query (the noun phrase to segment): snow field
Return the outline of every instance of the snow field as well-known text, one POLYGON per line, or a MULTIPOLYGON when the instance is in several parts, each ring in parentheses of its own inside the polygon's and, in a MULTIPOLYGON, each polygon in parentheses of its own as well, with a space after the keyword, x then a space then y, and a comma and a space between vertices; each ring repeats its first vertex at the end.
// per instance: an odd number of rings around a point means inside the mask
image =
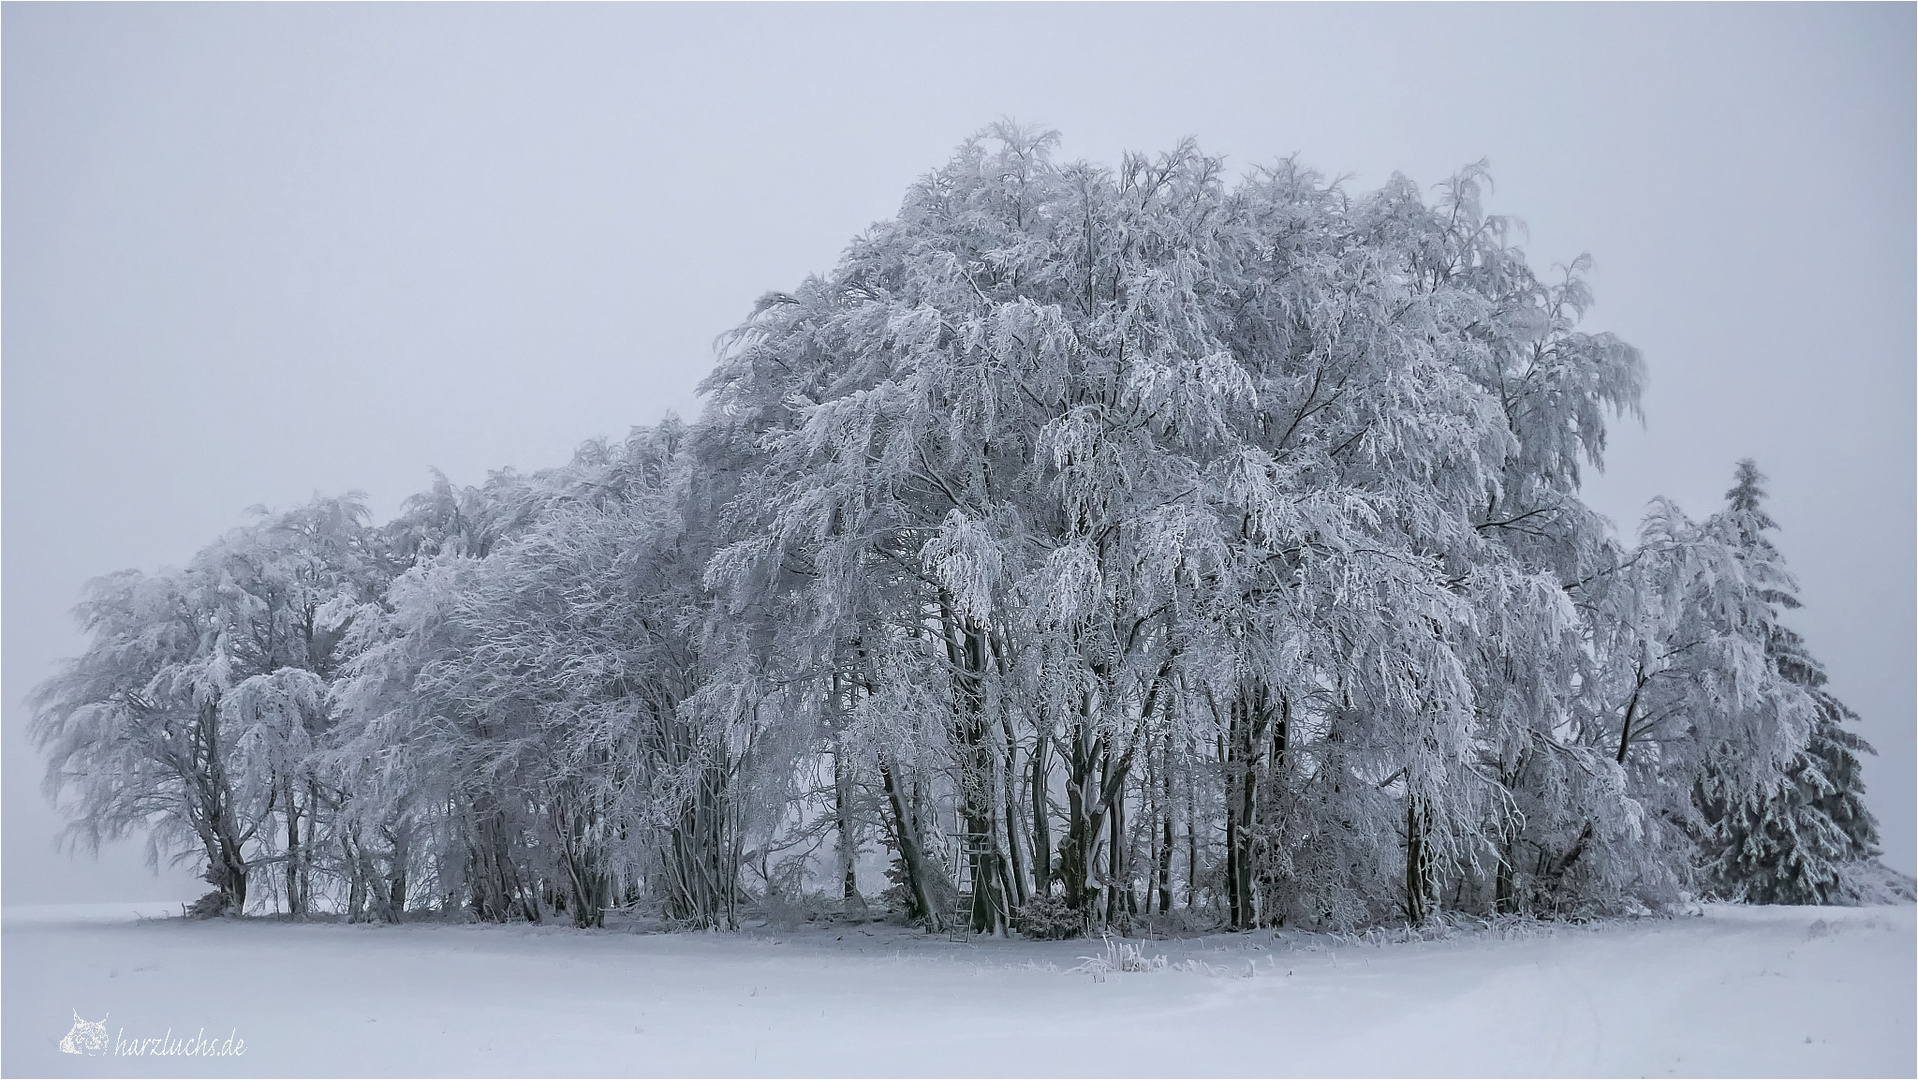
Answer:
POLYGON ((130 910, 6 911, 0 1070, 11 1076, 1038 1075, 1391 1075, 1910 1076, 1918 1071, 1918 924, 1904 908, 1707 908, 1703 917, 1456 934, 1445 940, 1371 943, 1319 935, 1257 933, 1181 940, 952 943, 884 924, 821 924, 729 934, 651 934, 492 925, 133 921, 130 910), (58 1050, 77 1013, 121 1039, 239 1035, 246 1052, 237 1058, 75 1056, 58 1050), (1126 952, 1145 963, 1101 965, 1126 952))

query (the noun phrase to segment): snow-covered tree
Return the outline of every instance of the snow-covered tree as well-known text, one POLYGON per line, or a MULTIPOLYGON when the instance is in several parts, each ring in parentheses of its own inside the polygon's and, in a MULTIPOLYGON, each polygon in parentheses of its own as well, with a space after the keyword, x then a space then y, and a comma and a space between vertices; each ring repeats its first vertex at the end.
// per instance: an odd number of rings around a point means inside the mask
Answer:
POLYGON ((196 842, 207 858, 206 878, 217 888, 216 909, 237 912, 247 903, 249 870, 262 862, 283 863, 286 910, 301 914, 311 887, 315 853, 339 804, 314 774, 314 749, 332 723, 323 698, 341 660, 339 647, 356 609, 385 588, 386 569, 365 525, 365 508, 351 498, 323 499, 235 531, 197 554, 188 567, 148 576, 132 571, 97 579, 78 612, 92 645, 36 691, 33 735, 49 755, 48 789, 72 796, 76 834, 92 844, 138 827, 151 827, 155 855, 196 842))
MULTIPOLYGON (((1020 851, 1057 851, 1066 903, 1105 920, 1136 907, 1127 814, 1138 756, 1156 744, 1216 744, 1225 791, 1225 890, 1235 925, 1257 925, 1264 906, 1363 920, 1380 916, 1382 880, 1374 869, 1387 848, 1404 850, 1408 909, 1421 918, 1440 868, 1468 861, 1485 791, 1466 763, 1475 731, 1473 669, 1496 621, 1506 666, 1539 628, 1562 654, 1579 647, 1562 585, 1595 558, 1597 519, 1576 502, 1577 458, 1603 449, 1603 409, 1635 406, 1638 358, 1615 340, 1574 333, 1582 285, 1539 286, 1476 206, 1476 173, 1464 174, 1434 208, 1404 181, 1359 201, 1289 164, 1229 190, 1218 163, 1187 146, 1158 159, 1129 158, 1118 172, 1053 163, 1049 134, 997 127, 915 188, 898 216, 856 243, 834 275, 765 301, 713 378, 710 425, 749 435, 760 473, 745 487, 734 540, 708 572, 739 608, 778 603, 801 648, 917 651, 882 668, 923 690, 927 667, 944 672, 938 705, 965 837, 983 837, 973 868, 975 927, 996 927, 1007 898, 1045 890, 1049 859, 1018 875, 1020 851), (1050 796, 1055 756, 1065 805, 1064 835, 1053 836, 1047 797, 1035 798, 1029 841, 1006 784, 1023 749, 1033 791, 1050 796), (1288 840, 1279 803, 1305 815, 1288 840)), ((821 676, 839 660, 805 651, 786 661, 788 677, 821 676)))
MULTIPOLYGON (((1858 717, 1826 689, 1827 676, 1798 633, 1773 619, 1765 627, 1766 653, 1783 678, 1806 692, 1816 710, 1807 742, 1786 767, 1784 782, 1774 790, 1748 787, 1717 769, 1703 777, 1696 791, 1707 828, 1701 830, 1706 872, 1719 890, 1761 903, 1820 904, 1847 900, 1845 868, 1877 856, 1877 823, 1864 804, 1859 755, 1873 752, 1867 742, 1844 726, 1858 717)), ((1778 526, 1764 509, 1764 478, 1752 459, 1740 461, 1724 513, 1735 523, 1741 543, 1754 557, 1780 564, 1784 561, 1767 534, 1778 526)), ((1801 606, 1789 577, 1773 582, 1765 597, 1778 613, 1801 606)))
POLYGON ((95 646, 42 690, 37 731, 85 836, 113 835, 153 818, 168 841, 203 847, 230 908, 243 904, 250 869, 283 865, 267 890, 296 913, 323 899, 352 917, 397 919, 413 906, 595 926, 611 904, 643 905, 695 926, 733 923, 739 903, 818 885, 857 909, 861 852, 886 848, 900 907, 927 928, 1059 933, 1185 913, 1234 928, 1422 922, 1449 910, 1550 913, 1659 903, 1706 875, 1755 897, 1833 898, 1874 841, 1857 780, 1858 741, 1802 642, 1778 621, 1796 601, 1747 465, 1726 509, 1699 522, 1659 499, 1629 545, 1580 500, 1583 471, 1602 466, 1609 420, 1636 413, 1644 365, 1628 344, 1578 329, 1590 301, 1584 260, 1542 276, 1482 202, 1482 165, 1425 192, 1403 177, 1358 193, 1287 160, 1236 179, 1191 143, 1107 166, 1057 161, 1055 134, 1001 123, 967 142, 823 274, 765 298, 723 343, 702 418, 584 444, 567 465, 459 488, 442 476, 379 530, 351 500, 322 501, 231 535, 178 572, 102 579, 83 608, 95 646))

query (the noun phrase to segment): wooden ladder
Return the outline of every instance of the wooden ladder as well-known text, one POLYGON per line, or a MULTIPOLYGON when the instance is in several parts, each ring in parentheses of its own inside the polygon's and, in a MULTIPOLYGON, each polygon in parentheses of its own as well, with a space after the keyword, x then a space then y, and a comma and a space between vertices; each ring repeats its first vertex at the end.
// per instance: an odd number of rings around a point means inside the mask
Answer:
POLYGON ((969 941, 973 934, 971 924, 974 899, 974 884, 971 879, 971 854, 986 851, 989 839, 985 834, 953 832, 955 857, 952 879, 954 886, 954 903, 947 931, 948 940, 959 942, 969 941))

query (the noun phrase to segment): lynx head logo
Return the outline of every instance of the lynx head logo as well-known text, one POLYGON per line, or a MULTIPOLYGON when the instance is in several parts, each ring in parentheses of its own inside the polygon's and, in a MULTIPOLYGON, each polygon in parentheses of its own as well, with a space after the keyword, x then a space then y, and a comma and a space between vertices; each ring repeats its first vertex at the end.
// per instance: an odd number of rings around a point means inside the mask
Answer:
POLYGON ((74 1026, 60 1041, 59 1048, 63 1053, 96 1056, 104 1055, 109 1047, 109 1038, 106 1027, 106 1016, 96 1023, 81 1019, 74 1011, 74 1026))

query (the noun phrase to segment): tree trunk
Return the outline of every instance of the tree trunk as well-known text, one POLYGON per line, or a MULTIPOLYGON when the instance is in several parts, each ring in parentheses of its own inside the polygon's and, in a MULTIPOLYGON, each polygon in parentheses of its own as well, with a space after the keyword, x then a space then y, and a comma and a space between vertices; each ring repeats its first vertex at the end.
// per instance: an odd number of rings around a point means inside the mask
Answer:
MULTIPOLYGON (((1272 855, 1271 846, 1282 841, 1276 834, 1277 825, 1282 819, 1278 801, 1284 781, 1290 722, 1290 700, 1285 694, 1279 694, 1276 722, 1267 719, 1272 732, 1266 766, 1262 774, 1254 770, 1254 788, 1257 798, 1254 808, 1255 819, 1264 826, 1263 835, 1255 836, 1254 859, 1257 871, 1255 902, 1260 926, 1283 925, 1284 914, 1295 889, 1288 889, 1281 895, 1279 861, 1272 855)), ((1270 718, 1270 694, 1262 693, 1260 699, 1262 710, 1270 718)))
POLYGON ((1091 803, 1097 795, 1087 790, 1093 782, 1094 742, 1085 730, 1090 717, 1077 717, 1069 736, 1066 785, 1068 821, 1060 849, 1060 872, 1067 906, 1083 913, 1088 909, 1088 875, 1095 823, 1091 821, 1091 803))
POLYGON ((190 778, 189 791, 197 792, 192 820, 209 857, 204 878, 217 889, 220 914, 243 915, 247 896, 247 870, 240 830, 234 818, 232 789, 226 778, 219 735, 218 700, 203 702, 192 730, 192 748, 196 774, 190 778))
POLYGON ((1229 784, 1227 790, 1228 799, 1225 814, 1226 865, 1227 905, 1228 925, 1230 929, 1244 929, 1242 898, 1239 873, 1240 829, 1235 810, 1230 799, 1231 792, 1229 784))
POLYGON ((223 913, 237 915, 245 913, 248 868, 243 855, 241 844, 228 828, 219 835, 216 869, 216 875, 210 875, 209 880, 220 890, 223 913))
POLYGON ((589 803, 569 813, 562 809, 556 810, 557 824, 563 828, 562 868, 567 876, 565 899, 574 926, 581 929, 603 927, 603 914, 608 896, 608 877, 601 864, 599 845, 592 839, 597 831, 597 813, 589 803))
POLYGON ((1497 914, 1514 914, 1517 908, 1514 884, 1514 870, 1511 859, 1511 843, 1505 842, 1500 845, 1495 873, 1494 892, 1494 909, 1497 914))
POLYGON ((289 778, 283 784, 282 796, 285 801, 285 818, 287 833, 286 863, 284 869, 287 909, 288 917, 296 919, 303 918, 305 911, 300 886, 300 857, 301 849, 300 816, 292 782, 289 778))
POLYGON ((521 889, 508 848, 505 825, 492 803, 491 796, 482 796, 474 807, 474 832, 471 845, 468 876, 474 916, 483 921, 507 921, 515 917, 516 908, 531 921, 539 921, 536 906, 530 908, 521 902, 521 889))
POLYGON ((834 749, 833 763, 838 869, 842 903, 854 903, 859 897, 856 870, 857 840, 851 814, 851 765, 847 762, 844 746, 834 749))
POLYGON ((1010 719, 1002 717, 1002 732, 1005 742, 1002 776, 1003 796, 1003 828, 1013 904, 1022 909, 1029 900, 1027 868, 1020 840, 1019 815, 1016 785, 1018 777, 1017 746, 1013 733, 1010 719))
POLYGON ((989 660, 985 629, 956 613, 951 596, 942 589, 938 601, 953 684, 955 733, 960 755, 958 780, 961 824, 965 832, 964 845, 972 894, 971 929, 976 932, 1003 934, 1007 924, 1008 907, 1003 887, 1006 875, 1001 866, 994 837, 994 760, 985 713, 983 678, 989 660))
POLYGON ((1230 926, 1236 930, 1252 929, 1256 920, 1253 900, 1252 831, 1255 809, 1253 749, 1257 744, 1254 729, 1254 705, 1243 692, 1228 707, 1224 777, 1226 781, 1227 872, 1230 926))
POLYGON ((1149 747, 1145 760, 1146 770, 1141 789, 1141 805, 1143 825, 1147 840, 1147 855, 1145 881, 1144 911, 1148 914, 1154 913, 1160 894, 1157 872, 1161 860, 1159 818, 1164 814, 1159 797, 1159 774, 1163 765, 1149 747))
POLYGON ((1110 849, 1108 855, 1107 886, 1107 925, 1127 926, 1130 914, 1136 909, 1136 900, 1131 894, 1132 887, 1128 851, 1123 781, 1120 780, 1120 794, 1114 799, 1108 812, 1110 849))
POLYGON ((1047 896, 1051 893, 1052 844, 1048 809, 1050 770, 1048 756, 1050 737, 1042 732, 1036 740, 1031 767, 1031 793, 1034 854, 1033 863, 1034 891, 1037 896, 1047 896))
POLYGON ((936 896, 929 865, 924 853, 915 816, 909 812, 900 783, 895 779, 894 771, 882 757, 880 763, 882 783, 893 813, 894 837, 907 873, 908 891, 915 909, 911 914, 931 931, 937 933, 946 930, 946 919, 936 896))
POLYGON ((312 879, 313 871, 318 854, 318 824, 322 802, 318 782, 310 777, 307 782, 307 811, 305 815, 305 837, 301 845, 300 870, 300 888, 304 909, 310 914, 314 891, 312 879))
POLYGON ((1430 863, 1426 837, 1429 815, 1420 797, 1408 793, 1406 816, 1405 911, 1409 924, 1416 926, 1423 925, 1432 913, 1430 863))
POLYGON ((1227 728, 1224 745, 1229 915, 1233 929, 1252 929, 1262 924, 1260 899, 1255 886, 1257 881, 1260 769, 1267 728, 1271 725, 1270 692, 1262 681, 1243 689, 1227 707, 1227 728))
POLYGON ((831 677, 831 699, 835 722, 833 758, 834 803, 838 873, 842 904, 864 904, 858 889, 856 869, 858 842, 855 824, 852 819, 852 785, 854 766, 849 758, 844 727, 855 703, 855 687, 852 679, 836 670, 831 677))
POLYGON ((1622 766, 1626 760, 1634 717, 1644 688, 1649 681, 1640 668, 1636 678, 1636 683, 1623 717, 1619 747, 1616 754, 1616 762, 1622 766))
POLYGON ((1197 894, 1199 879, 1199 843, 1197 831, 1197 789, 1198 781, 1196 739, 1188 737, 1188 762, 1186 792, 1187 799, 1185 820, 1188 858, 1187 863, 1187 884, 1186 905, 1189 912, 1196 909, 1197 894))
POLYGON ((1175 808, 1174 767, 1172 741, 1169 734, 1164 742, 1163 771, 1163 798, 1161 820, 1163 831, 1159 848, 1158 874, 1159 884, 1159 910, 1161 914, 1168 914, 1172 908, 1171 871, 1175 838, 1173 817, 1175 808))
POLYGON ((384 914, 386 921, 396 923, 402 921, 405 913, 408 885, 408 868, 410 852, 410 833, 402 826, 395 832, 393 857, 387 885, 387 902, 384 914))

